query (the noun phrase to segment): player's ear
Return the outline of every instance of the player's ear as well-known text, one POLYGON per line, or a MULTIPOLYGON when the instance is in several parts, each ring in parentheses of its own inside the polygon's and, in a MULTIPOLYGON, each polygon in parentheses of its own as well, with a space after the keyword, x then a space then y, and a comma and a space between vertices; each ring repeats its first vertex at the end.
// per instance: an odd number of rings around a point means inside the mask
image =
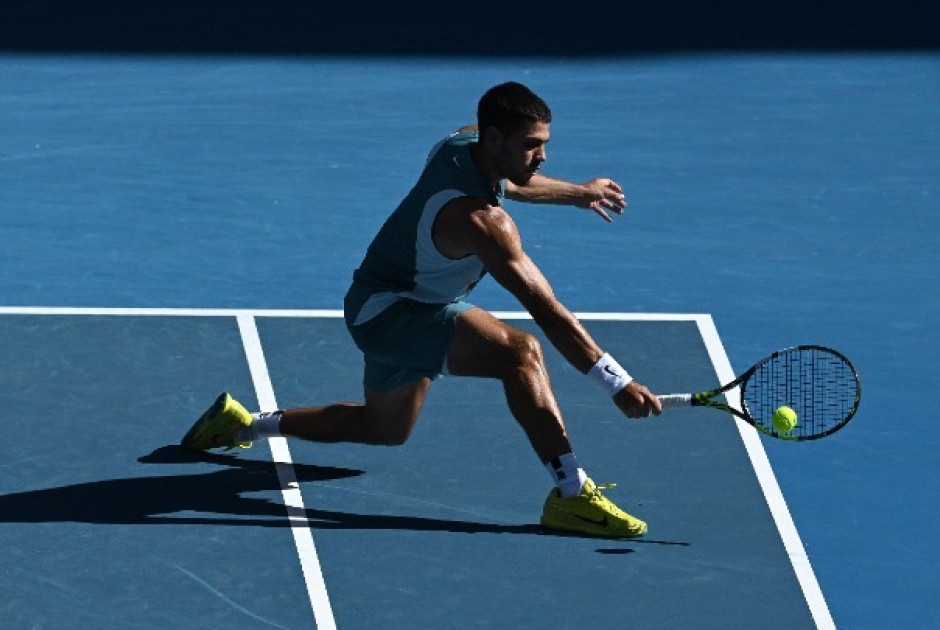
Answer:
POLYGON ((492 125, 485 128, 481 136, 480 141, 485 147, 494 152, 498 152, 501 148, 504 141, 504 137, 501 131, 496 126, 492 125))

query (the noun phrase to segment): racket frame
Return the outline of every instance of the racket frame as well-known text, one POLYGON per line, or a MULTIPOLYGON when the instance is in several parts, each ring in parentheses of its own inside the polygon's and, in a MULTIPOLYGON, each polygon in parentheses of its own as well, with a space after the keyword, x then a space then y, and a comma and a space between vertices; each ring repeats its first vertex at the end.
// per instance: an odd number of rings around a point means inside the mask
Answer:
POLYGON ((765 435, 788 441, 806 441, 819 439, 830 435, 845 426, 855 414, 859 406, 861 394, 861 385, 857 372, 849 359, 841 353, 826 346, 805 344, 778 350, 763 358, 733 380, 715 389, 691 394, 677 394, 661 396, 664 408, 687 405, 712 408, 727 412, 743 420, 765 435), (792 435, 780 433, 755 421, 748 412, 745 397, 748 379, 756 373, 761 366, 784 354, 805 350, 813 350, 829 353, 839 358, 850 369, 855 381, 856 388, 855 397, 852 407, 842 420, 826 430, 817 434, 805 435, 792 435), (741 410, 717 398, 740 386, 740 399, 741 410))

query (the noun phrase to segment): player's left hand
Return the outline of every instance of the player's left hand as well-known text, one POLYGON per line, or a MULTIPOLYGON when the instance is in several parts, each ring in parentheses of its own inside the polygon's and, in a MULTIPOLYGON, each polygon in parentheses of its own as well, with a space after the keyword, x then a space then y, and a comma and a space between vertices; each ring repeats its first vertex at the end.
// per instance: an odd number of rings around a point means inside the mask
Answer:
POLYGON ((576 206, 591 210, 610 223, 612 219, 609 212, 622 214, 627 204, 621 187, 613 180, 606 178, 596 178, 582 184, 586 192, 586 200, 576 206))

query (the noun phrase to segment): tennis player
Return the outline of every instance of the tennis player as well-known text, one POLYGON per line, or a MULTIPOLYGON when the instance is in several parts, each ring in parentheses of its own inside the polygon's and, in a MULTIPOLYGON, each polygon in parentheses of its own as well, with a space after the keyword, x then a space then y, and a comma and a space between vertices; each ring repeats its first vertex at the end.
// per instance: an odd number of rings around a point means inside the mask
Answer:
POLYGON ((251 414, 226 392, 200 417, 181 442, 190 449, 249 447, 253 440, 279 435, 319 442, 347 442, 382 445, 402 445, 411 434, 432 381, 444 374, 500 379, 509 407, 555 484, 545 501, 541 523, 549 528, 605 537, 635 537, 647 532, 647 523, 624 512, 602 494, 575 458, 553 391, 538 338, 503 322, 464 300, 486 272, 516 297, 563 357, 599 387, 627 417, 639 418, 661 413, 659 401, 598 345, 573 314, 556 297, 546 279, 522 248, 517 226, 501 204, 504 197, 515 201, 567 205, 590 210, 609 222, 626 207, 622 190, 615 181, 598 177, 580 185, 539 174, 545 158, 552 112, 542 99, 520 83, 506 83, 493 87, 479 100, 476 125, 461 129, 435 145, 415 186, 387 220, 370 245, 344 300, 346 326, 365 359, 363 403, 342 402, 325 406, 251 414))

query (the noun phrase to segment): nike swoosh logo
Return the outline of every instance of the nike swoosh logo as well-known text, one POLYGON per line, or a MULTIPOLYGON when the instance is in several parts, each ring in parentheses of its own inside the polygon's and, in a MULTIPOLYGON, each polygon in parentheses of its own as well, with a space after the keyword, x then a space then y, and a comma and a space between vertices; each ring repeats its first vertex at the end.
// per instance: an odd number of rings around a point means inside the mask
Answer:
POLYGON ((603 527, 607 527, 608 523, 608 519, 606 515, 602 518, 597 520, 587 517, 574 514, 571 515, 580 520, 585 522, 603 527))
POLYGON ((621 375, 620 373, 614 370, 609 366, 605 365, 603 369, 607 373, 612 376, 616 377, 620 377, 621 375))
POLYGON ((461 166, 459 160, 457 156, 453 156, 452 159, 456 166, 459 167, 461 166))

